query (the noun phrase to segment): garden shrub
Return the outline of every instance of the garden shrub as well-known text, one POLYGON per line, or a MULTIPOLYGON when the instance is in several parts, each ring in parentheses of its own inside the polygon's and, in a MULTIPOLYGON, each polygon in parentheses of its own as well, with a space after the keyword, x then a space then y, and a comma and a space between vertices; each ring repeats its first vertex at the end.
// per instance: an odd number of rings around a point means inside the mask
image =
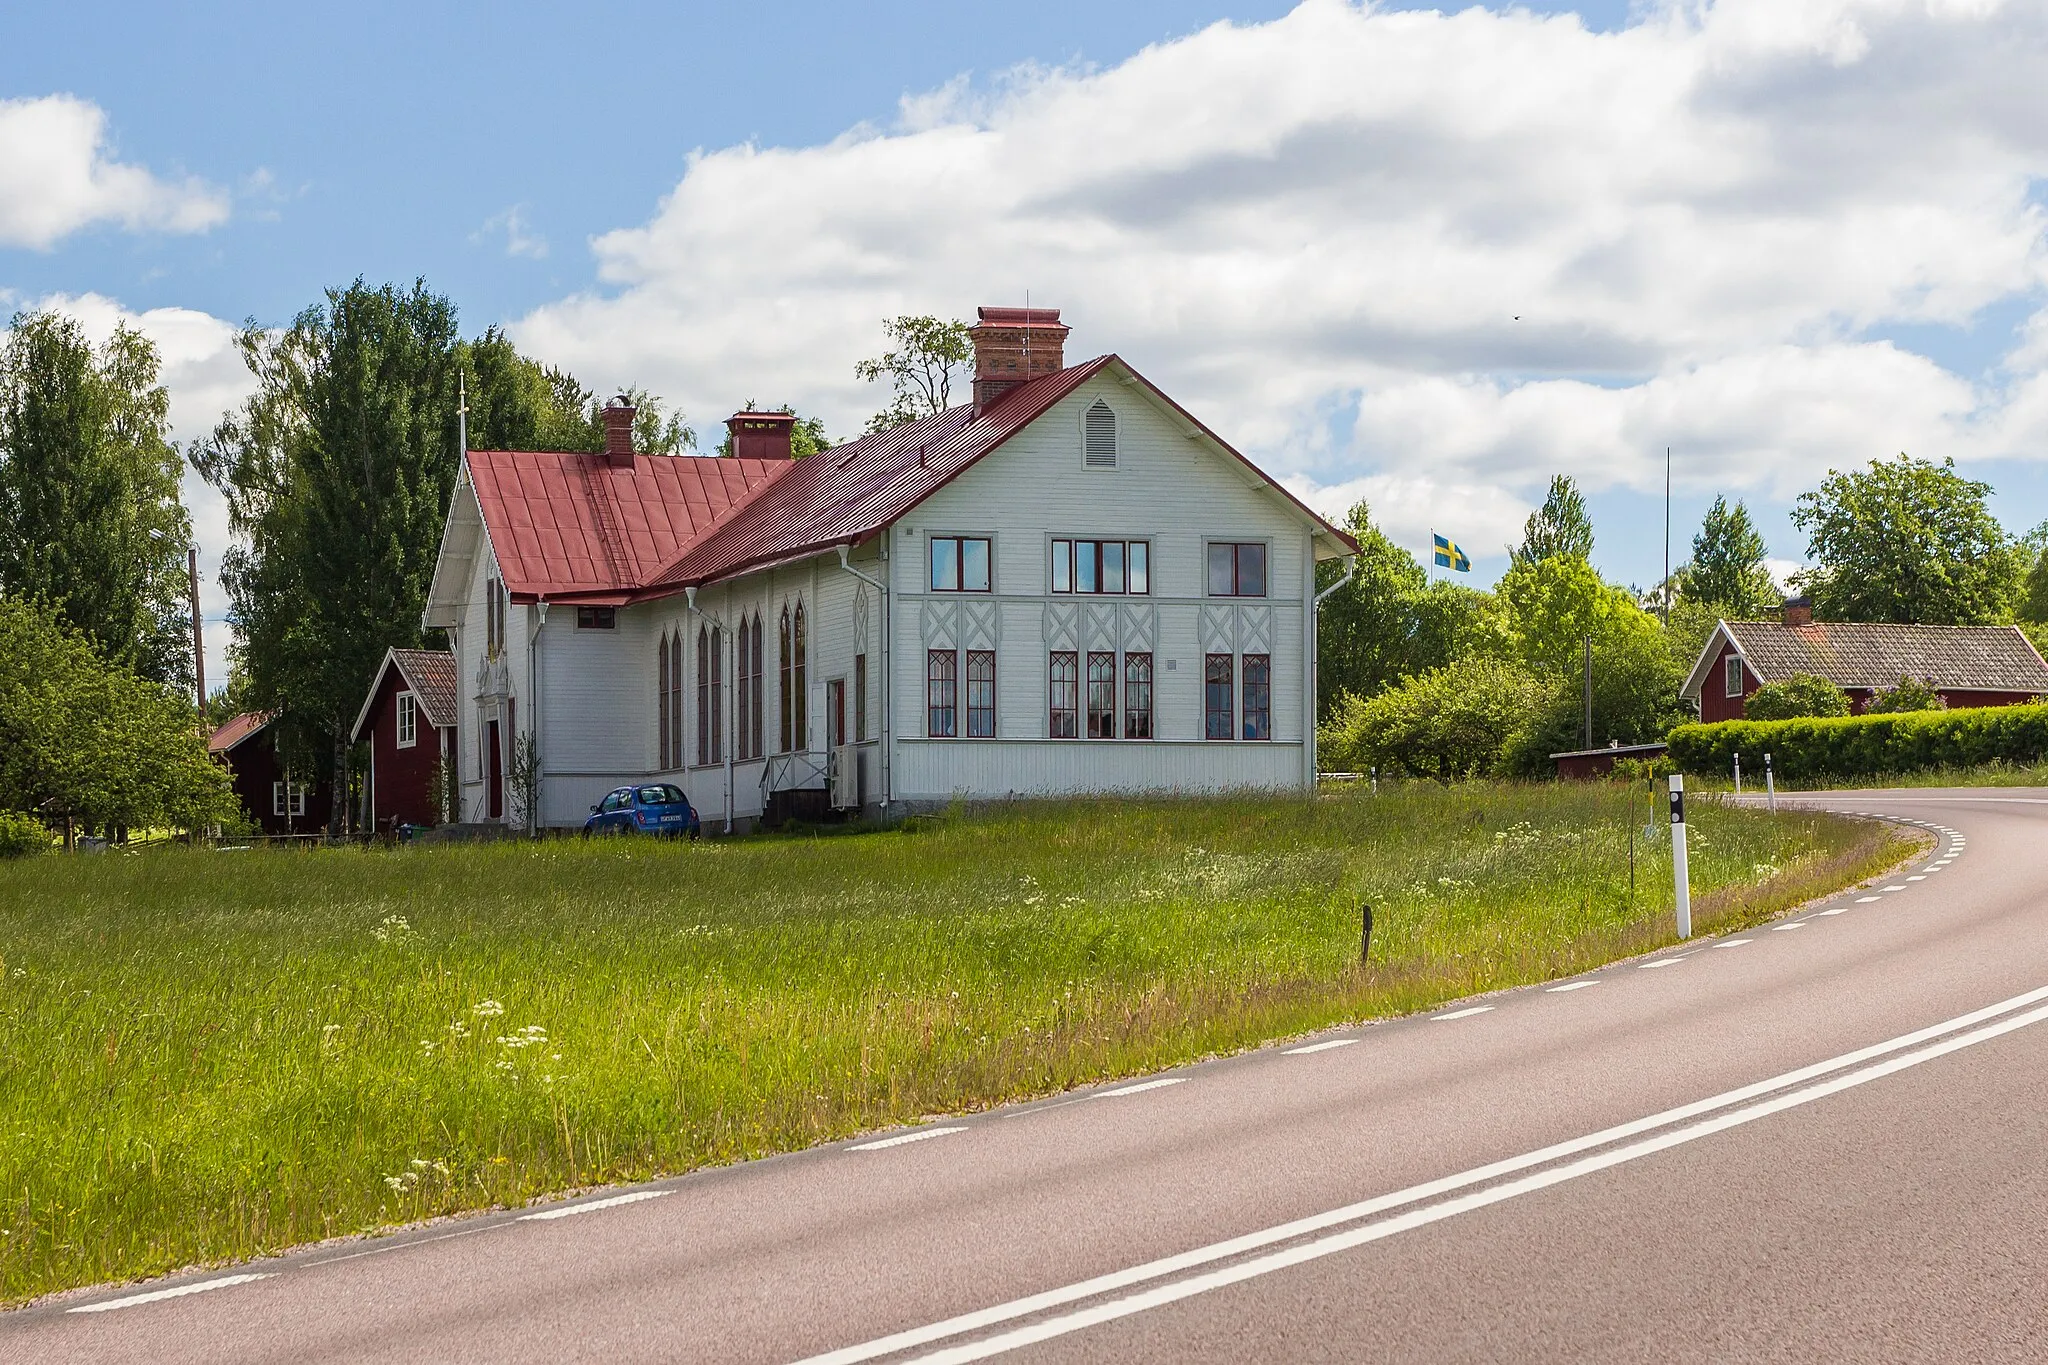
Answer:
POLYGON ((1696 773, 1730 771, 1735 752, 1748 754, 1753 765, 1768 751, 1777 774, 1786 778, 1860 778, 1935 768, 1972 767, 1998 761, 2032 765, 2048 755, 2048 705, 2037 704, 1837 717, 1806 717, 1775 721, 1744 720, 1679 726, 1670 733, 1670 755, 1680 771, 1696 773))
POLYGON ((1811 674, 1797 673, 1781 682, 1765 684, 1749 695, 1744 704, 1745 718, 1760 721, 1774 721, 1805 717, 1841 717, 1850 715, 1850 700, 1843 690, 1827 680, 1811 674))
POLYGON ((0 810, 0 859, 20 857, 45 851, 50 847, 50 834, 41 823, 29 815, 0 810))
POLYGON ((1946 703, 1937 689, 1922 679, 1903 677, 1895 687, 1878 691, 1868 708, 1869 713, 1887 714, 1946 709, 1946 703))

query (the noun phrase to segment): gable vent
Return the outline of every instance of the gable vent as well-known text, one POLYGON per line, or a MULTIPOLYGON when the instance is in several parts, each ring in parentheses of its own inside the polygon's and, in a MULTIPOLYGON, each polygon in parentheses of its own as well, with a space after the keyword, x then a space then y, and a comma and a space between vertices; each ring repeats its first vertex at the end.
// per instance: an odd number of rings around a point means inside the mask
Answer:
POLYGON ((1118 464, 1117 435, 1117 421, 1114 413, 1104 401, 1098 399, 1086 412, 1084 422, 1084 462, 1088 468, 1116 468, 1118 464))

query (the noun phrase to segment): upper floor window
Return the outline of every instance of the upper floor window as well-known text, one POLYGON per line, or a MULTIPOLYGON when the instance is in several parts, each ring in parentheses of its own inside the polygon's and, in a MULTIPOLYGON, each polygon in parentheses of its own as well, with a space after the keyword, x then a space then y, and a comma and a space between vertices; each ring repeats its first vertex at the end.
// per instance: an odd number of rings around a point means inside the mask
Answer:
POLYGON ((1207 548, 1207 591, 1210 596, 1262 597, 1267 593, 1267 546, 1261 542, 1211 542, 1207 548))
POLYGON ((1110 594, 1149 594, 1149 542, 1140 540, 1075 540, 1057 539, 1051 542, 1051 590, 1055 593, 1110 594))
POLYGON ((1099 398, 1087 410, 1084 417, 1084 464, 1087 468, 1114 469, 1118 464, 1118 424, 1113 410, 1099 398))
POLYGON ((578 606, 576 624, 579 630, 601 629, 608 630, 616 628, 616 608, 610 607, 578 606))
POLYGON ((396 748, 413 747, 417 742, 417 705, 415 695, 409 692, 399 693, 396 702, 396 748))
POLYGON ((930 590, 937 592, 987 592, 991 590, 990 558, 990 542, 989 538, 933 536, 930 542, 930 590))
POLYGON ((492 576, 486 582, 486 657, 494 658, 499 654, 505 643, 505 610, 506 596, 502 581, 492 576))
POLYGON ((1724 660, 1724 695, 1730 698, 1743 697, 1745 690, 1745 680, 1743 664, 1739 656, 1731 655, 1724 660))

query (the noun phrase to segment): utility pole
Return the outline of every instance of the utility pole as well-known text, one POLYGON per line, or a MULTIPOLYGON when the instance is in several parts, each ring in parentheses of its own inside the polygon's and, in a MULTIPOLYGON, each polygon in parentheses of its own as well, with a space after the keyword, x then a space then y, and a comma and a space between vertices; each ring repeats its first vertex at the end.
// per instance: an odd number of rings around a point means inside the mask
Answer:
POLYGON ((1584 637, 1583 697, 1583 748, 1590 750, 1594 747, 1593 726, 1592 655, 1592 636, 1588 633, 1584 637))
POLYGON ((202 739, 211 737, 206 715, 207 693, 205 677, 203 633, 196 546, 188 547, 188 576, 196 686, 196 697, 199 715, 199 726, 202 739))

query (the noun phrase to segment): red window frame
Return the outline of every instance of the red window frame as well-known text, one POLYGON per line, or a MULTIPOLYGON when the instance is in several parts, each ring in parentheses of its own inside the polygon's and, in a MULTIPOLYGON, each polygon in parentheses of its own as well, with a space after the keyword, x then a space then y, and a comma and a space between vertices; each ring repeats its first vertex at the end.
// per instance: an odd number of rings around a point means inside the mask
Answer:
POLYGON ((955 650, 928 650, 927 677, 928 736, 938 738, 957 738, 958 655, 955 650))
POLYGON ((1113 651, 1090 651, 1087 657, 1087 737, 1091 739, 1112 739, 1117 737, 1116 694, 1116 658, 1113 651))
POLYGON ((1241 669, 1242 717, 1242 738, 1249 741, 1266 741, 1272 738, 1271 715, 1271 656, 1264 654, 1247 654, 1242 657, 1241 669))
POLYGON ((1205 658, 1204 697, 1205 705, 1205 739, 1229 741, 1232 737, 1235 721, 1235 681, 1234 656, 1229 654, 1207 654, 1205 658))
POLYGON ((969 650, 966 655, 966 733, 968 738, 993 738, 995 734, 996 704, 996 657, 993 651, 969 650))
POLYGON ((1079 680, 1079 657, 1077 651, 1051 651, 1049 658, 1049 737, 1055 739, 1072 739, 1078 737, 1079 680))
POLYGON ((1128 739, 1153 739, 1152 711, 1153 707, 1153 659, 1149 651, 1125 654, 1124 681, 1124 737, 1128 739))

